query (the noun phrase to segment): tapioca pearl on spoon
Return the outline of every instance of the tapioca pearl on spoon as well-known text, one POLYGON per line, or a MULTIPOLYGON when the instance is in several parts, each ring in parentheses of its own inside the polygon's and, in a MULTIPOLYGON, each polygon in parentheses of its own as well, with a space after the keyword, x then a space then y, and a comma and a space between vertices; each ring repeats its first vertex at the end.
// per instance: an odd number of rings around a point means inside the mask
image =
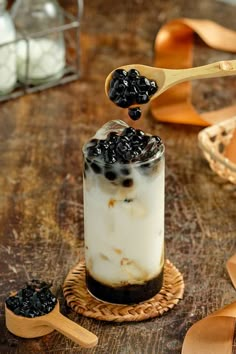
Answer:
POLYGON ((131 69, 127 72, 122 69, 118 69, 113 72, 112 77, 109 83, 108 95, 111 100, 118 106, 124 108, 129 108, 128 114, 132 120, 138 120, 141 116, 141 111, 140 107, 130 107, 147 103, 152 95, 155 94, 158 88, 156 83, 154 80, 150 80, 144 76, 140 76, 139 71, 135 69, 131 69))
POLYGON ((19 315, 32 318, 38 316, 44 315, 52 311, 55 306, 57 301, 56 297, 52 294, 50 290, 51 284, 47 284, 46 282, 41 282, 37 280, 32 280, 31 282, 27 283, 27 285, 14 294, 9 296, 6 300, 6 306, 17 315, 19 315))
POLYGON ((27 284, 28 285, 17 292, 12 293, 5 301, 5 308, 6 326, 9 331, 15 335, 24 338, 36 338, 50 333, 54 330, 58 331, 80 345, 87 348, 95 346, 98 340, 97 336, 64 316, 60 313, 60 309, 58 299, 49 291, 50 284, 34 280, 27 284))

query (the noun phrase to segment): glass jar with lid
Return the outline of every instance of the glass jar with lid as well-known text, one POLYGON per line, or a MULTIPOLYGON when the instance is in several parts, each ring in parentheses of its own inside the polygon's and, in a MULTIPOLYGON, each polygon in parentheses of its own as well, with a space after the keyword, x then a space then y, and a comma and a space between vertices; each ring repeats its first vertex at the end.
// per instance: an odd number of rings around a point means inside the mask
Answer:
POLYGON ((17 77, 16 72, 16 65, 15 40, 16 36, 15 29, 13 22, 9 14, 6 9, 6 0, 0 0, 0 96, 9 93, 14 88, 16 81, 17 77))
POLYGON ((16 0, 12 9, 12 13, 17 31, 23 39, 19 40, 17 44, 17 69, 18 79, 23 83, 36 85, 45 82, 58 79, 63 76, 65 65, 65 47, 63 31, 60 30, 60 26, 64 23, 63 11, 56 0, 16 0))

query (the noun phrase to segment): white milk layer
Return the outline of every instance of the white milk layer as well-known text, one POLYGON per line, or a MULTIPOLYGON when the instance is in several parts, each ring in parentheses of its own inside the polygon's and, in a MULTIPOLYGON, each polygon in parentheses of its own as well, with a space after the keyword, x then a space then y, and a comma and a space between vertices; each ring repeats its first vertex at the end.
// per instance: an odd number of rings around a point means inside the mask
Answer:
POLYGON ((112 182, 108 180, 101 174, 96 174, 90 169, 86 173, 86 178, 84 181, 84 211, 85 245, 86 266, 91 276, 98 281, 106 285, 113 286, 120 286, 130 284, 142 284, 158 275, 161 272, 164 262, 164 157, 158 163, 157 171, 150 174, 144 174, 140 171, 140 167, 132 167, 131 175, 126 178, 132 178, 134 182, 133 186, 128 188, 124 187, 120 183, 116 185, 112 182))

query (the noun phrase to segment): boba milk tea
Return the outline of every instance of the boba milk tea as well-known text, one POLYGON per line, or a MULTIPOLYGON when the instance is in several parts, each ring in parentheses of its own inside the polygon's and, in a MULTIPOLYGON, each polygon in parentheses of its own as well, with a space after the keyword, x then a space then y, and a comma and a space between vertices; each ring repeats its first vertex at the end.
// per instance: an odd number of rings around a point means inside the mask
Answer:
POLYGON ((131 304, 147 300, 157 294, 162 287, 164 260, 164 146, 160 137, 147 134, 140 130, 130 127, 121 121, 110 121, 104 125, 88 143, 83 147, 84 161, 84 228, 86 275, 87 288, 92 295, 104 301, 120 304, 131 304))

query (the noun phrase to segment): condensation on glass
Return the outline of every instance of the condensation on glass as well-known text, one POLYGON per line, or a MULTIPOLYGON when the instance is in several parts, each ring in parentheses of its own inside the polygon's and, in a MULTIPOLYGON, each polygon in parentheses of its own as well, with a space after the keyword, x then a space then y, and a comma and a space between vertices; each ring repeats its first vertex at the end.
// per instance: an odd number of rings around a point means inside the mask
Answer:
MULTIPOLYGON (((86 154, 86 148, 83 149, 84 155, 84 233, 87 289, 96 297, 107 302, 123 304, 137 303, 149 299, 159 292, 162 286, 164 261, 164 197, 165 175, 164 144, 160 149, 151 159, 141 162, 136 162, 127 164, 117 163, 108 166, 100 160, 93 163, 86 154)), ((101 138, 101 128, 94 138, 101 138)), ((109 133, 105 124, 105 135, 109 133)), ((123 130, 127 125, 123 123, 123 130)))

